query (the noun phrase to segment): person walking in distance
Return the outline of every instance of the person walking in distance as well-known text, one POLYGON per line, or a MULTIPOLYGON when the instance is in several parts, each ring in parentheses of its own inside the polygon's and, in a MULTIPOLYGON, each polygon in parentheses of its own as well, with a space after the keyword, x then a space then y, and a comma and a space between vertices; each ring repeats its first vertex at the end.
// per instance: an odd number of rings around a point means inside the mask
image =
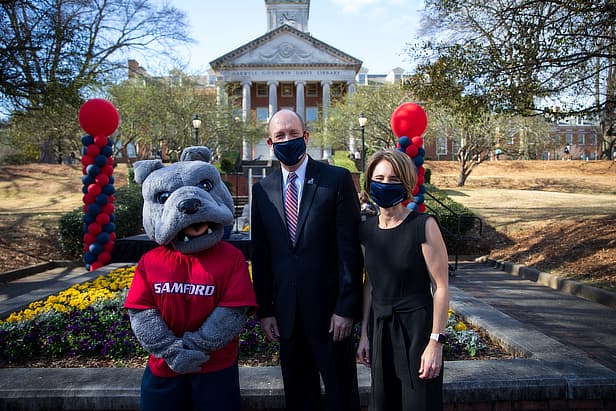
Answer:
POLYGON ((442 354, 449 301, 447 251, 437 223, 432 216, 408 209, 403 202, 412 199, 410 195, 417 181, 415 166, 407 155, 397 150, 382 150, 373 155, 366 170, 365 189, 379 208, 379 214, 366 220, 360 227, 360 240, 364 248, 367 275, 364 287, 364 301, 360 340, 357 352, 359 361, 372 368, 371 411, 442 411, 443 358, 442 354))
POLYGON ((306 151, 309 135, 300 116, 291 110, 281 110, 273 115, 269 124, 267 142, 282 166, 252 187, 252 268, 254 287, 259 307, 258 313, 263 331, 269 341, 280 341, 280 356, 287 410, 322 410, 320 376, 324 383, 327 409, 332 411, 359 410, 359 402, 354 342, 352 336, 353 322, 361 316, 361 277, 363 261, 358 235, 360 212, 357 192, 350 173, 344 169, 313 160, 306 151))

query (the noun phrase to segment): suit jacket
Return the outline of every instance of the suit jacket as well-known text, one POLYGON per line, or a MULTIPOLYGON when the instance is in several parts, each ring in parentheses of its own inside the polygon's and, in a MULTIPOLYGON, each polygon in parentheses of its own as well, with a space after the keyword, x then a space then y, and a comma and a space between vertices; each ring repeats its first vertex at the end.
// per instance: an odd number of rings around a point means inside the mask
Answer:
POLYGON ((360 318, 363 258, 358 237, 360 210, 357 192, 350 173, 345 169, 309 159, 307 166, 299 211, 295 246, 291 243, 286 226, 282 183, 282 171, 278 169, 253 186, 251 222, 253 281, 259 307, 258 314, 261 318, 275 315, 282 338, 289 337, 293 329, 297 309, 299 308, 307 335, 324 338, 328 332, 332 313, 345 317, 360 318))

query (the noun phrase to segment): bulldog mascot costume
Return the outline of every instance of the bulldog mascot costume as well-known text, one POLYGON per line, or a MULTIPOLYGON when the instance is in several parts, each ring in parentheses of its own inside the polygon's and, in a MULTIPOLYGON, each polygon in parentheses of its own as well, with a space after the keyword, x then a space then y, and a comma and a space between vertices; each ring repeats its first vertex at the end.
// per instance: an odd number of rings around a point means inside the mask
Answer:
POLYGON ((188 147, 183 151, 179 162, 166 166, 159 160, 138 161, 134 165, 135 181, 142 185, 143 206, 143 226, 148 237, 160 245, 141 257, 125 303, 129 313, 132 328, 139 342, 150 354, 141 384, 141 410, 241 410, 237 359, 238 353, 238 334, 242 331, 248 312, 257 308, 245 257, 239 250, 222 240, 225 225, 230 225, 233 220, 233 200, 217 170, 210 162, 210 150, 206 147, 188 147))

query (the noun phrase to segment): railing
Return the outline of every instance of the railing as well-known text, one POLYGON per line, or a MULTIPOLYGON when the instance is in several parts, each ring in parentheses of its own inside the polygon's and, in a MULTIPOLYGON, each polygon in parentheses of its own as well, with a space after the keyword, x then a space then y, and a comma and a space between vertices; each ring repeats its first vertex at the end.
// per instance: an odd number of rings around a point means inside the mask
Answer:
MULTIPOLYGON (((449 276, 454 275, 458 267, 459 253, 459 245, 462 239, 478 241, 479 238, 470 237, 466 237, 462 235, 461 225, 462 219, 472 219, 478 221, 479 233, 479 237, 483 236, 483 223, 481 219, 474 215, 462 215, 451 208, 438 199, 427 190, 424 195, 428 197, 433 201, 438 204, 451 215, 456 219, 456 227, 454 231, 444 226, 439 223, 439 226, 442 232, 454 240, 454 246, 451 254, 454 254, 455 258, 455 262, 453 266, 449 264, 449 276)), ((426 204, 426 207, 432 214, 436 216, 438 220, 442 220, 441 215, 442 213, 426 204)))

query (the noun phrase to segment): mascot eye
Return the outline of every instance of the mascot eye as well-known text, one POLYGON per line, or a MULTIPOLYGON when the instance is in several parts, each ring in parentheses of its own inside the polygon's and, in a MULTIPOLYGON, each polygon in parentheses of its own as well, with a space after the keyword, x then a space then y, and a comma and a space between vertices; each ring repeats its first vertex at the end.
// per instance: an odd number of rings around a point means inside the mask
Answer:
POLYGON ((195 185, 198 187, 204 190, 210 192, 213 187, 213 183, 209 180, 205 179, 207 180, 203 180, 197 184, 195 185))
POLYGON ((160 204, 164 204, 167 200, 171 194, 172 193, 167 191, 165 192, 160 192, 155 195, 155 201, 159 203, 160 204))

